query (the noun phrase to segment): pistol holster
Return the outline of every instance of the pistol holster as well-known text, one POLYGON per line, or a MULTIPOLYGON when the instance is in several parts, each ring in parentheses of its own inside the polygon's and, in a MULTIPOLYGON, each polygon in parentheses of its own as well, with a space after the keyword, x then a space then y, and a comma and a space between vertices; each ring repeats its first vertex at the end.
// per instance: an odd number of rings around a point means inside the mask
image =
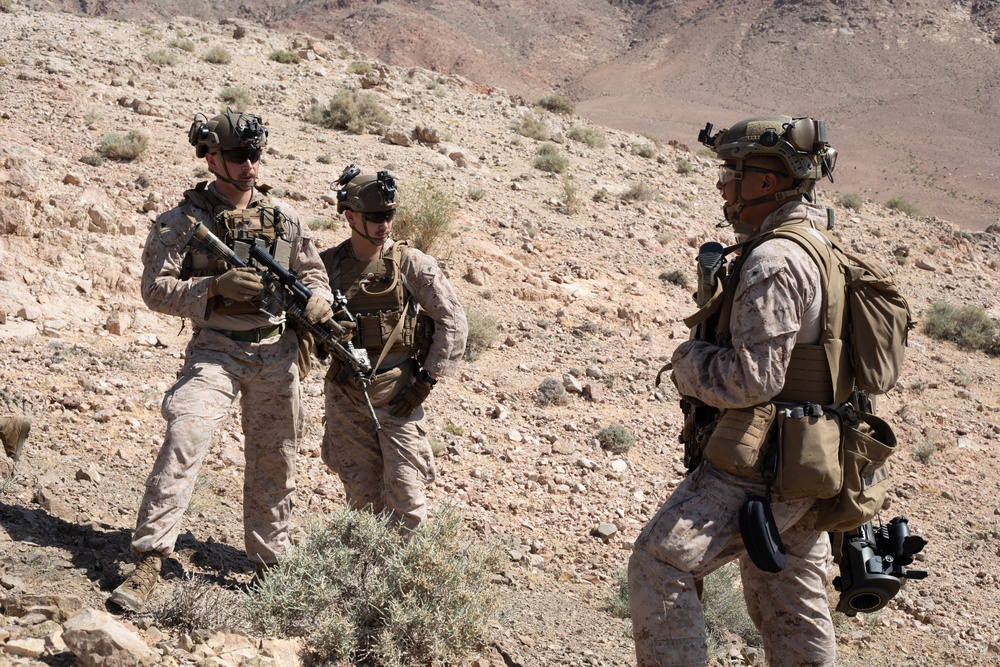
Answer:
POLYGON ((742 538, 748 554, 753 563, 762 571, 776 573, 784 569, 787 561, 786 554, 771 508, 769 499, 759 496, 750 496, 740 509, 739 524, 742 538))

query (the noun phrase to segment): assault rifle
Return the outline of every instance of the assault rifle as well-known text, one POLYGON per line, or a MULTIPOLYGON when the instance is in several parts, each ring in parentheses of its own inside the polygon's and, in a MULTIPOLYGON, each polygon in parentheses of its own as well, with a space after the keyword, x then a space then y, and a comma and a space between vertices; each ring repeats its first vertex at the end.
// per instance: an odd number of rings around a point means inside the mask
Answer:
MULTIPOLYGON (((717 320, 709 306, 713 301, 721 296, 722 286, 721 279, 724 274, 726 249, 720 242, 709 242, 700 246, 697 261, 698 286, 694 296, 700 311, 684 321, 693 329, 692 339, 715 343, 716 326, 717 320)), ((708 428, 718 416, 719 412, 717 408, 694 402, 687 398, 681 398, 680 405, 684 418, 682 431, 679 438, 684 447, 684 463, 689 473, 700 465, 705 436, 708 428)))
POLYGON ((367 391, 373 375, 370 361, 365 349, 356 349, 350 341, 343 345, 340 340, 346 329, 334 319, 319 323, 310 323, 302 314, 313 292, 298 280, 294 272, 286 269, 266 250, 255 243, 238 242, 240 251, 245 251, 248 261, 243 259, 232 249, 227 246, 203 224, 199 222, 194 231, 194 238, 207 249, 231 266, 238 268, 252 268, 260 277, 264 285, 261 297, 260 310, 272 316, 279 316, 283 313, 295 322, 298 329, 310 333, 344 364, 351 381, 361 392, 377 431, 382 429, 367 391))

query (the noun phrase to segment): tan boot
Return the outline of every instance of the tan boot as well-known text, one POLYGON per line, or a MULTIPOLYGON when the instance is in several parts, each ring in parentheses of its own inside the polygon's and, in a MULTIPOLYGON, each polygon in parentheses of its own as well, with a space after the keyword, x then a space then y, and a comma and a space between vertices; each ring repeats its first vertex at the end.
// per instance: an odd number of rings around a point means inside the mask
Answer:
POLYGON ((141 556, 134 571, 120 586, 113 591, 111 601, 124 609, 131 611, 138 611, 145 603, 159 579, 159 575, 163 559, 159 554, 149 553, 141 556))
POLYGON ((21 414, 11 414, 0 417, 0 439, 3 443, 6 455, 16 463, 20 458, 23 452, 23 447, 30 430, 31 422, 29 417, 21 414))

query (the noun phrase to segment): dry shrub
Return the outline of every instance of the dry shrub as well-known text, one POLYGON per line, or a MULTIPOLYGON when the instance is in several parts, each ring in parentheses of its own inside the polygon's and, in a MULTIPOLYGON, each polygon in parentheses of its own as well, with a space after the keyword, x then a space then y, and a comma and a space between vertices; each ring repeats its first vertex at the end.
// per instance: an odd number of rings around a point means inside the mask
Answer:
POLYGON ((344 508, 310 529, 307 538, 289 552, 284 562, 269 570, 267 578, 248 594, 248 610, 256 629, 264 635, 298 636, 306 639, 315 664, 363 664, 372 667, 393 667, 456 664, 487 643, 491 625, 507 619, 502 594, 491 581, 493 574, 503 566, 505 560, 499 546, 480 542, 464 529, 459 514, 446 506, 406 542, 386 517, 344 508))
POLYGON ((163 628, 171 627, 189 631, 200 629, 214 631, 224 630, 231 631, 247 630, 248 620, 242 600, 242 594, 235 591, 222 589, 202 576, 188 574, 175 585, 171 599, 161 603, 151 609, 153 618, 157 626, 163 628))
POLYGON ((384 110, 372 93, 344 90, 335 95, 325 107, 320 104, 313 104, 306 112, 306 120, 325 127, 344 130, 353 134, 364 134, 372 124, 387 124, 391 122, 391 115, 384 110))
POLYGON ((141 155, 148 146, 148 137, 139 130, 130 130, 124 135, 113 133, 108 133, 102 137, 99 148, 99 153, 109 159, 124 161, 132 161, 141 155))
POLYGON ((468 335, 464 358, 469 361, 474 361, 481 353, 492 345, 498 336, 498 327, 496 319, 493 315, 476 309, 468 308, 466 314, 468 325, 468 335))
POLYGON ((393 226, 393 237, 408 240, 418 249, 428 253, 440 240, 448 237, 451 229, 451 222, 457 210, 457 204, 450 195, 429 185, 421 185, 412 190, 407 190, 400 193, 400 203, 395 216, 393 226))

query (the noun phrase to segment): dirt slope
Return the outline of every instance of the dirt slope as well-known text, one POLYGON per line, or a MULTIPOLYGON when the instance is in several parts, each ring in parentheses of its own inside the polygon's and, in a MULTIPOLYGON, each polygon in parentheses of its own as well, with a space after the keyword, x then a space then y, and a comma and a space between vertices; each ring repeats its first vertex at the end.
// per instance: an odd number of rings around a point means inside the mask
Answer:
MULTIPOLYGON (((384 67, 369 90, 394 118, 385 130, 408 136, 417 125, 437 130, 441 144, 388 144, 380 134, 350 135, 307 124, 302 112, 346 87, 360 88, 363 78, 348 73, 351 62, 375 62, 336 37, 316 42, 243 23, 248 36, 236 41, 233 25, 178 19, 146 25, 18 10, 0 24, 0 135, 0 312, 7 316, 0 328, 0 398, 34 414, 32 443, 16 478, 0 490, 0 583, 9 593, 73 593, 100 609, 128 567, 127 544, 144 479, 163 434, 158 402, 180 364, 187 330, 146 310, 138 296, 141 245, 151 220, 200 177, 185 135, 193 113, 220 109, 219 90, 234 85, 246 90, 272 130, 262 175, 314 225, 334 219, 327 187, 348 161, 394 171, 402 184, 431 183, 459 203, 453 238, 437 250, 468 311, 495 318, 500 332, 493 344, 430 397, 430 433, 444 449, 432 503, 456 502, 472 530, 504 541, 512 560, 505 574, 514 613, 511 627, 497 629, 497 644, 520 665, 634 665, 628 622, 610 616, 606 601, 638 531, 681 477, 676 395, 652 386, 656 372, 687 333, 680 319, 690 312, 695 247, 729 233, 714 226, 719 216, 712 161, 678 148, 659 146, 653 159, 633 154, 638 135, 536 110, 560 140, 582 209, 567 215, 564 180, 531 166, 539 143, 510 129, 529 108, 508 91, 419 68, 384 67), (107 132, 146 132, 150 146, 135 163, 85 164, 107 132), (541 405, 536 390, 546 376, 589 382, 595 401, 573 392, 565 405, 541 405), (613 456, 593 444, 599 430, 616 421, 637 439, 625 455, 613 456), (563 139, 577 126, 605 133, 604 148, 563 139), (200 59, 210 45, 222 45, 234 55, 231 64, 211 65, 200 59), (272 50, 295 48, 308 57, 296 66, 267 60, 272 50), (171 66, 150 64, 147 52, 173 49, 179 61, 171 66), (176 36, 193 42, 193 53, 169 46, 176 36), (593 533, 600 523, 616 527, 606 542, 593 533)), ((989 665, 1000 655, 997 560, 1000 555, 1000 383, 997 360, 930 339, 915 331, 901 387, 880 404, 901 438, 888 517, 903 513, 930 542, 919 563, 932 574, 907 588, 883 613, 863 619, 837 619, 843 665, 989 665)), ((842 243, 897 267, 919 320, 934 300, 979 307, 1000 318, 999 233, 966 233, 939 219, 909 217, 867 201, 858 212, 837 208, 842 243)), ((236 414, 218 432, 169 572, 202 572, 226 591, 250 577, 241 549, 241 437, 236 414)), ((309 423, 299 483, 298 526, 343 503, 342 490, 318 458, 323 387, 318 373, 306 382, 309 423)), ((28 632, 53 633, 15 617, 0 617, 0 644, 28 632)), ((176 636, 146 627, 147 643, 180 655, 176 636)), ((324 248, 345 237, 342 225, 315 232, 324 248)), ((858 157, 844 149, 837 172, 861 168, 858 157)), ((736 647, 728 664, 748 664, 736 647)), ((503 665, 499 653, 485 652, 484 660, 503 665)))

